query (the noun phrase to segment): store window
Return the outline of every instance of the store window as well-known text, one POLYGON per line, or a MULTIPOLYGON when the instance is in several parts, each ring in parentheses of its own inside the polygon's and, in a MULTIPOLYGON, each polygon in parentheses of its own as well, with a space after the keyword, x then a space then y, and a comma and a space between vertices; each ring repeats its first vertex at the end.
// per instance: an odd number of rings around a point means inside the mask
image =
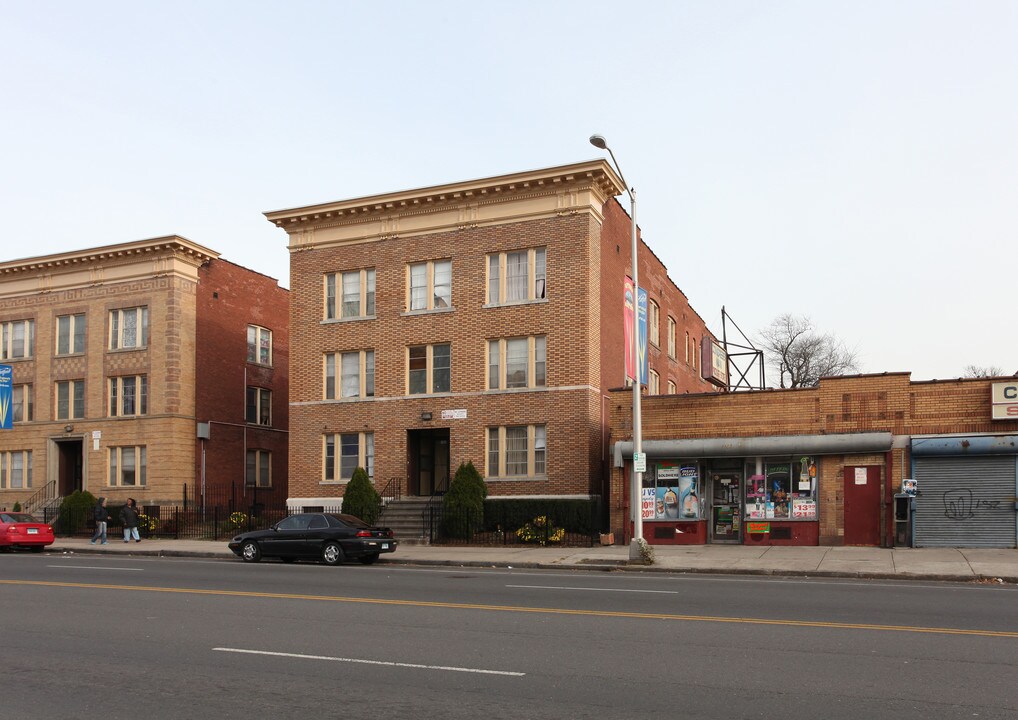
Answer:
POLYGON ((701 475, 699 464, 694 460, 675 460, 656 463, 652 472, 645 473, 643 477, 642 498, 642 519, 652 521, 693 521, 701 519, 702 514, 701 491, 701 475))
POLYGON ((804 520, 812 521, 817 519, 817 466, 814 458, 806 456, 795 458, 769 460, 764 464, 764 474, 753 474, 754 469, 747 466, 746 519, 804 520))

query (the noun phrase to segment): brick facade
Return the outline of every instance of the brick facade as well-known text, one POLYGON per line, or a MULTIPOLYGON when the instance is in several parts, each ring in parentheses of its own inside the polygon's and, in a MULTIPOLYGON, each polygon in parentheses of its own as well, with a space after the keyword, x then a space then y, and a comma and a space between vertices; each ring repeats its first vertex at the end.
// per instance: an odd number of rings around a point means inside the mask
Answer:
MULTIPOLYGON (((819 513, 816 543, 834 545, 845 544, 845 468, 874 467, 880 468, 880 514, 881 544, 890 544, 890 503, 903 478, 910 477, 911 460, 909 441, 912 436, 1001 434, 1018 433, 1018 420, 991 420, 990 379, 912 382, 906 373, 823 378, 816 388, 645 398, 642 407, 643 442, 658 440, 811 436, 884 432, 894 439, 885 453, 824 454, 818 458, 818 495, 819 513)), ((611 486, 611 525, 620 538, 629 528, 628 465, 613 468, 611 486)), ((612 442, 632 441, 632 409, 627 392, 612 392, 610 417, 612 442)))
MULTIPOLYGON (((290 235, 292 299, 290 481, 292 505, 342 496, 344 482, 324 479, 324 436, 370 432, 374 439, 374 483, 380 490, 391 481, 405 483, 409 492, 429 494, 416 485, 412 438, 417 431, 448 431, 450 475, 463 461, 471 461, 486 476, 490 496, 601 496, 608 469, 606 400, 608 388, 623 386, 623 282, 630 259, 630 218, 607 192, 621 190, 607 166, 601 162, 499 178, 267 214, 290 235), (486 302, 488 255, 538 248, 547 250, 547 296, 536 301, 502 305, 486 302), (546 337, 548 378, 545 387, 492 390, 486 388, 488 340, 546 337), (547 470, 525 476, 492 476, 486 470, 486 438, 489 427, 544 425, 547 435, 547 470), (375 315, 364 319, 325 320, 324 275, 362 270, 375 271, 375 315), (324 400, 323 355, 356 351, 374 351, 375 397, 324 400), (451 391, 417 395, 407 393, 408 347, 438 344, 451 345, 451 391), (451 308, 409 312, 407 305, 409 264, 452 260, 451 308), (456 418, 443 419, 443 411, 459 411, 456 418)), ((707 329, 649 249, 641 243, 641 268, 652 280, 651 295, 679 321, 679 330, 701 336, 707 329)), ((710 387, 695 374, 654 355, 651 362, 685 391, 704 392, 710 387)))
MULTIPOLYGON (((40 492, 59 497, 79 489, 106 496, 116 505, 131 496, 143 505, 180 503, 184 484, 194 489, 197 476, 196 420, 231 413, 243 422, 243 387, 244 346, 232 361, 220 357, 221 338, 232 332, 244 340, 251 307, 278 305, 270 311, 282 319, 280 341, 286 343, 286 295, 272 280, 217 259, 216 253, 177 236, 155 239, 24 260, 0 263, 0 324, 28 320, 34 322, 34 351, 30 357, 0 360, 13 366, 13 385, 32 387, 33 419, 15 423, 13 429, 0 432, 0 454, 31 452, 32 481, 13 488, 10 475, 0 479, 0 507, 8 508, 40 492), (145 307, 148 318, 148 341, 127 349, 110 349, 111 312, 145 307), (110 411, 110 378, 144 376, 147 384, 147 413, 113 416, 110 411), (125 448, 145 448, 145 485, 110 484, 110 458, 125 448), (57 354, 57 317, 84 314, 85 351, 57 354), (71 381, 84 383, 84 412, 82 417, 58 418, 56 383, 71 381), (236 312, 215 311, 204 299, 206 284, 225 283, 233 288, 236 312), (239 400, 230 398, 225 412, 218 406, 225 398, 210 392, 200 373, 222 363, 214 385, 239 387, 239 400)), ((282 375, 278 419, 286 427, 286 363, 276 368, 282 375)), ((285 483, 286 441, 279 448, 282 475, 285 483)))

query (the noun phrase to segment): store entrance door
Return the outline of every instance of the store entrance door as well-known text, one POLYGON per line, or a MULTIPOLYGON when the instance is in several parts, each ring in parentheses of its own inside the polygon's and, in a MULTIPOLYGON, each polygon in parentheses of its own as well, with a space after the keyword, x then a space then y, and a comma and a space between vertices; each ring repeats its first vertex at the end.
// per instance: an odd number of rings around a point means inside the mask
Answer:
POLYGON ((710 533, 713 543, 741 543, 742 505, 742 492, 743 472, 731 469, 717 469, 711 471, 711 487, 710 533))

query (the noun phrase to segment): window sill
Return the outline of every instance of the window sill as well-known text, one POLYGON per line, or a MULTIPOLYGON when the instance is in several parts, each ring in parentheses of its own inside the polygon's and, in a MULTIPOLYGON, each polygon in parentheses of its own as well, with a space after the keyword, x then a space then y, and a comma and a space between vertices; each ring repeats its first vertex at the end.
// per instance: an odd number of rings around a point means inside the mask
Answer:
MULTIPOLYGON (((107 353, 120 353, 131 352, 144 351, 148 349, 148 345, 144 346, 129 347, 115 348, 107 348, 107 353)), ((59 356, 62 357, 67 357, 65 356, 59 356)))
POLYGON ((348 480, 324 480, 320 481, 319 485, 336 486, 342 486, 347 484, 351 481, 347 479, 348 480))
POLYGON ((70 353, 54 354, 54 359, 61 359, 81 357, 85 357, 87 353, 81 352, 73 352, 75 353, 70 353))
POLYGON ((485 480, 495 482, 526 482, 547 481, 549 477, 545 474, 540 475, 530 476, 489 476, 485 478, 485 480))
POLYGON ((378 319, 376 315, 367 315, 365 316, 355 316, 336 318, 327 318, 320 321, 321 325, 337 324, 378 319))
POLYGON ((490 308, 511 307, 523 305, 533 305, 546 304, 550 301, 546 298, 542 298, 540 299, 532 299, 513 301, 509 301, 502 303, 487 303, 482 306, 484 308, 490 308))
POLYGON ((418 310, 406 310, 401 313, 401 317, 406 317, 422 315, 438 314, 442 314, 454 312, 455 307, 451 306, 446 308, 422 309, 418 310))
POLYGON ((273 368, 273 365, 270 363, 267 364, 256 361, 250 360, 246 360, 247 364, 269 369, 273 368))
POLYGON ((373 394, 372 396, 355 396, 336 398, 323 398, 323 402, 330 403, 350 403, 372 401, 376 398, 373 394))
POLYGON ((246 426, 253 429, 264 428, 268 429, 272 428, 272 423, 266 424, 255 422, 246 421, 246 426))

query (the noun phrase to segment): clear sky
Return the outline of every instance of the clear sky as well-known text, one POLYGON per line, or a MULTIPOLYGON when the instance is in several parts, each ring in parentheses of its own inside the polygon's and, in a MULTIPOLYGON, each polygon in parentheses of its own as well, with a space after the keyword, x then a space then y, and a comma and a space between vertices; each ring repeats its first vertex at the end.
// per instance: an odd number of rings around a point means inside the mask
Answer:
POLYGON ((586 139, 593 133, 605 134, 636 193, 642 234, 713 331, 721 333, 721 306, 751 335, 782 313, 803 314, 857 350, 865 372, 912 371, 914 379, 959 377, 968 363, 1018 371, 1016 292, 1018 233, 1018 3, 1012 0, 686 1, 611 3, 592 0, 354 2, 0 1, 0 207, 5 223, 0 259, 9 260, 177 233, 213 249, 231 261, 289 283, 285 233, 266 222, 261 212, 588 160, 602 155, 586 139))

